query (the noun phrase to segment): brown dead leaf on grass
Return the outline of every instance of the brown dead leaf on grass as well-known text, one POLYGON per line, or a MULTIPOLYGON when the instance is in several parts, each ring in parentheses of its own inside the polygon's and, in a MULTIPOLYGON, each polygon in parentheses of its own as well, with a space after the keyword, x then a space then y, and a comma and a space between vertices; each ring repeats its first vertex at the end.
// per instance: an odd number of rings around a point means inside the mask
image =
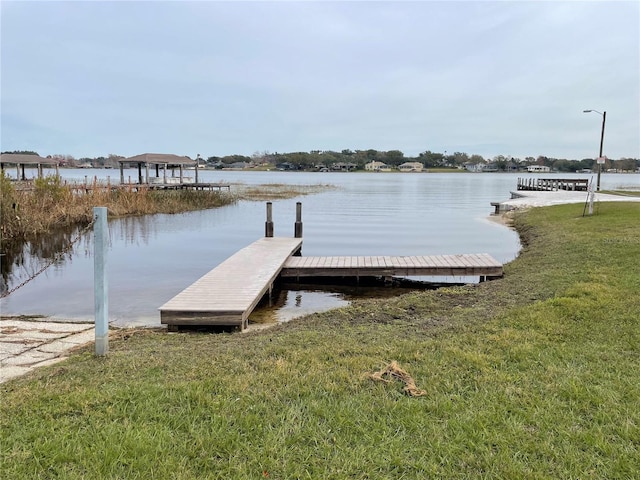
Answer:
POLYGON ((368 376, 375 381, 381 381, 385 383, 390 383, 394 380, 398 380, 404 383, 405 385, 403 392, 412 397, 424 396, 428 393, 426 391, 417 387, 413 378, 406 371, 402 369, 396 361, 393 361, 384 368, 368 376))

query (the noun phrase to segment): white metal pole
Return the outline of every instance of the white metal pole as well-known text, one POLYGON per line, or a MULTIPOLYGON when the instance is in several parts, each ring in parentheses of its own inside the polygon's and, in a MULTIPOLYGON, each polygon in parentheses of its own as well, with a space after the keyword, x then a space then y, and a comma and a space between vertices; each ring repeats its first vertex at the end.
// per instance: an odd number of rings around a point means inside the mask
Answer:
POLYGON ((108 353, 108 282, 106 266, 107 262, 108 233, 107 218, 107 207, 94 207, 94 282, 95 304, 95 351, 96 355, 103 356, 108 353))

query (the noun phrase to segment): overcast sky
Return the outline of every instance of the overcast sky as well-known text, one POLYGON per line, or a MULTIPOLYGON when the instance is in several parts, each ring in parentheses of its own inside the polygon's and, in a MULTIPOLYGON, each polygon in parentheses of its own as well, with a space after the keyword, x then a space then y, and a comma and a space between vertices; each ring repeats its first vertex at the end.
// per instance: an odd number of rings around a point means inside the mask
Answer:
POLYGON ((594 158, 598 153, 602 116, 583 109, 607 111, 604 154, 611 158, 640 157, 640 2, 447 1, 383 2, 34 2, 1 1, 1 150, 35 150, 41 155, 66 154, 81 158, 115 154, 129 156, 147 152, 209 157, 260 152, 360 149, 400 150, 410 157, 424 151, 522 157, 543 155, 568 159, 594 158))

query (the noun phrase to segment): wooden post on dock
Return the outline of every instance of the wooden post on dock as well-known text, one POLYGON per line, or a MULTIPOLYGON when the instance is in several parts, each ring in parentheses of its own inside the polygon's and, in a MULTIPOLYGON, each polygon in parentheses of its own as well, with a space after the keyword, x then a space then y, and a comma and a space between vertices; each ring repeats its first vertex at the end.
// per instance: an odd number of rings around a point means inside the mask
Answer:
POLYGON ((273 237, 274 233, 274 226, 272 216, 272 202, 267 202, 266 205, 266 214, 265 233, 265 237, 273 237))
POLYGON ((303 238, 302 210, 302 203, 297 201, 296 206, 296 220, 294 226, 294 238, 303 238))

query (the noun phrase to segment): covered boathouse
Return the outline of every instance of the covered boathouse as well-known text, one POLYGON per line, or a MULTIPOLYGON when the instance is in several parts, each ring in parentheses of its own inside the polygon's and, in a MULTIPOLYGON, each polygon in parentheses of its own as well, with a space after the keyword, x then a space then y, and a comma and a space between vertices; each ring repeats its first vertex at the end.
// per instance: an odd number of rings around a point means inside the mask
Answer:
POLYGON ((129 181, 125 183, 124 172, 125 165, 131 168, 137 168, 138 172, 137 184, 142 185, 180 185, 188 183, 198 183, 198 161, 192 159, 186 156, 181 156, 170 154, 146 153, 118 160, 120 171, 120 184, 132 183, 129 181), (193 168, 195 171, 195 182, 193 177, 186 177, 185 170, 193 168), (179 173, 176 177, 176 171, 179 173))
POLYGON ((4 153, 0 155, 0 169, 4 172, 7 166, 16 166, 16 179, 19 180, 24 181, 28 180, 26 174, 26 168, 37 168, 37 178, 41 178, 44 176, 43 171, 44 168, 55 168, 56 172, 56 176, 59 176, 59 162, 57 159, 49 158, 43 158, 36 154, 18 154, 4 153))

